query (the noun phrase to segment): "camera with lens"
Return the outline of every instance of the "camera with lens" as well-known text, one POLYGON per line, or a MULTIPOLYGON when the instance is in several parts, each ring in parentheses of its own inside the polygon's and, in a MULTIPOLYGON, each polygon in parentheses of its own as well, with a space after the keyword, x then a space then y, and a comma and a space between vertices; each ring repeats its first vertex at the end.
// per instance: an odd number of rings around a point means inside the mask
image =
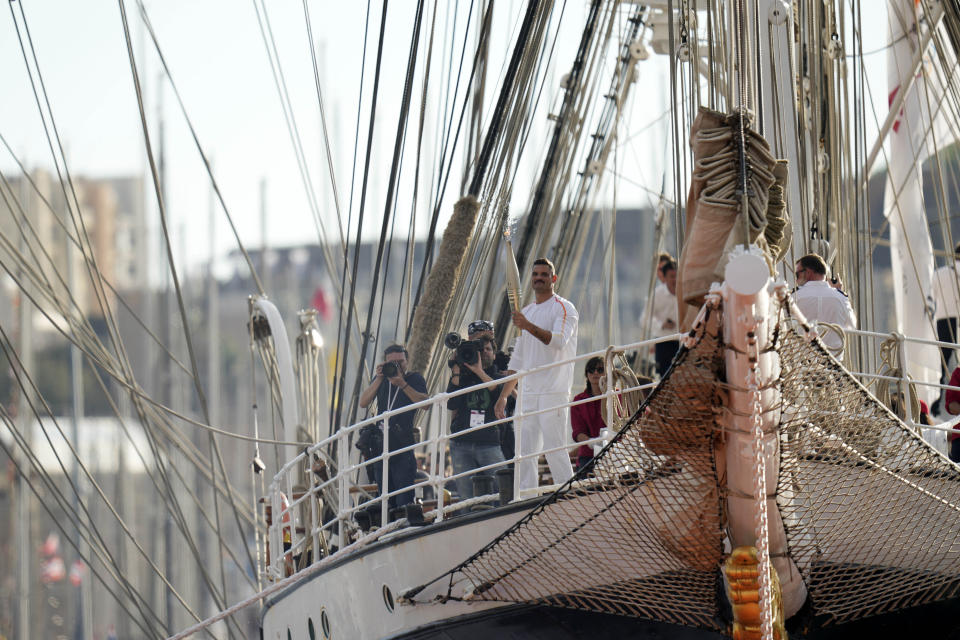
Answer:
POLYGON ((444 339, 444 343, 447 348, 455 350, 454 357, 448 360, 448 366, 452 368, 455 365, 471 365, 476 364, 479 360, 479 356, 482 346, 479 341, 463 340, 459 334, 451 331, 444 339))
POLYGON ((394 362, 384 362, 381 368, 381 371, 384 378, 392 378, 398 375, 399 371, 398 365, 394 362))

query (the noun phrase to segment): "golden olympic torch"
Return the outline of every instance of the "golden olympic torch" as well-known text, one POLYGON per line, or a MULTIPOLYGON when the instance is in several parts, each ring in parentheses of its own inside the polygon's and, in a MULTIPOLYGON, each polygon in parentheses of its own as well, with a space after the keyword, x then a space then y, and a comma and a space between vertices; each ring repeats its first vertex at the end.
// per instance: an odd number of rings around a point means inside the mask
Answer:
POLYGON ((507 294, 514 312, 521 310, 521 295, 519 270, 516 261, 513 249, 509 229, 504 234, 506 241, 506 266, 507 294))

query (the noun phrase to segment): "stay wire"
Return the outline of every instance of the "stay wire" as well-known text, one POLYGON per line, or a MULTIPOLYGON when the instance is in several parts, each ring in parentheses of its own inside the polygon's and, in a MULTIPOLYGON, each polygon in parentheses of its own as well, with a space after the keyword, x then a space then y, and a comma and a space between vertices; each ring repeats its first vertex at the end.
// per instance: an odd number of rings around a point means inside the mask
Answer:
POLYGON ((207 155, 204 151, 195 127, 188 113, 184 102, 167 63, 145 6, 142 0, 136 0, 140 13, 141 21, 145 27, 153 45, 166 78, 169 83, 198 153, 203 164, 213 190, 222 209, 238 247, 246 263, 257 290, 261 295, 265 294, 264 288, 251 258, 239 235, 238 230, 218 184, 213 174, 212 166, 207 155))
POLYGON ((403 335, 405 341, 410 327, 401 325, 411 314, 411 300, 415 246, 416 216, 418 201, 421 172, 422 149, 428 90, 435 38, 436 19, 439 0, 434 0, 434 5, 426 60, 424 66, 417 136, 416 160, 410 209, 411 217, 408 231, 406 255, 404 257, 404 265, 400 288, 402 300, 397 309, 396 325, 398 335, 403 335))
MULTIPOLYGON (((41 506, 61 533, 66 541, 74 550, 78 556, 83 557, 79 549, 79 544, 66 529, 64 524, 45 499, 45 495, 35 487, 29 476, 17 461, 14 453, 3 439, 0 439, 0 447, 11 461, 17 471, 21 482, 25 482, 41 506)), ((96 567, 84 557, 91 572, 131 620, 148 638, 153 631, 142 622, 146 617, 145 613, 139 609, 140 615, 136 617, 126 605, 126 601, 114 590, 96 567)), ((0 419, 9 426, 13 422, 7 413, 5 408, 0 405, 0 419)))
MULTIPOLYGON (((361 244, 363 223, 370 169, 376 113, 385 36, 388 1, 384 0, 380 28, 372 94, 362 183, 352 272, 348 299, 354 299, 356 292, 356 282, 359 266, 359 256, 361 244)), ((342 368, 335 423, 338 430, 342 414, 347 361, 345 352, 342 368)), ((361 357, 357 360, 358 380, 362 380, 365 350, 369 336, 361 333, 361 357)), ((351 401, 348 416, 354 415, 359 393, 353 393, 351 401)), ((349 305, 346 325, 349 328, 353 321, 353 305, 349 305)), ((359 391, 360 385, 356 384, 355 391, 359 391)))
MULTIPOLYGON (((335 376, 331 389, 329 408, 329 419, 331 427, 334 431, 339 430, 340 409, 348 359, 349 339, 344 333, 344 311, 342 303, 338 309, 336 349, 334 356, 334 368, 335 376)), ((358 98, 352 161, 347 223, 345 233, 348 240, 353 218, 353 202, 355 187, 357 155, 358 151, 363 92, 366 64, 367 44, 370 19, 370 0, 367 0, 367 4, 361 62, 360 87, 358 98)), ((340 292, 346 291, 346 280, 349 267, 349 245, 345 244, 343 251, 343 267, 341 271, 340 292)), ((348 314, 353 310, 353 302, 350 303, 348 314)), ((360 248, 359 244, 353 249, 358 253, 360 248)))
MULTIPOLYGON (((419 51, 420 32, 422 25, 424 0, 419 0, 417 4, 414 29, 409 51, 400 112, 398 119, 397 130, 380 235, 373 273, 373 278, 364 333, 368 338, 361 343, 359 363, 365 362, 374 314, 377 287, 380 274, 384 248, 391 218, 390 212, 393 204, 404 136, 409 113, 410 101, 417 56, 419 51)), ((350 422, 354 421, 359 397, 355 393, 351 401, 350 422)), ((354 389, 360 389, 363 383, 363 366, 357 368, 357 375, 354 389)), ((371 121, 370 139, 368 143, 368 153, 372 145, 373 124, 371 121)), ((387 3, 385 0, 383 18, 385 26, 387 15, 387 3)), ((380 52, 378 58, 376 74, 379 78, 380 66, 380 52)), ((364 188, 365 192, 367 180, 365 169, 364 188)))
MULTIPOLYGON (((51 491, 58 499, 66 512, 75 514, 77 522, 73 522, 79 532, 83 530, 91 531, 94 521, 84 501, 79 490, 56 448, 42 419, 40 410, 33 401, 35 397, 43 407, 45 415, 49 417, 86 478, 93 486, 98 487, 70 440, 61 428, 52 411, 17 355, 4 329, 0 325, 0 349, 11 366, 11 370, 15 382, 22 391, 32 414, 39 425, 46 441, 80 507, 87 519, 87 523, 83 523, 78 512, 51 480, 49 480, 51 491)), ((48 474, 41 464, 36 454, 36 447, 27 448, 25 439, 20 438, 21 446, 40 476, 49 478, 48 474)), ((91 544, 91 549, 103 547, 110 561, 103 560, 105 565, 110 564, 119 568, 116 562, 106 549, 106 545, 101 536, 97 535, 97 545, 91 544)), ((129 595, 135 600, 135 590, 129 585, 124 585, 129 595)), ((9 424, 11 432, 20 434, 15 425, 9 424)), ((0 405, 0 413, 6 417, 6 410, 0 405)), ((145 615, 142 610, 138 605, 138 610, 145 615)))
MULTIPOLYGON (((13 152, 4 136, 0 133, 0 141, 21 171, 23 177, 30 185, 34 193, 53 215, 54 222, 63 230, 65 235, 70 242, 79 247, 79 243, 56 213, 53 206, 43 194, 17 155, 13 152)), ((163 349, 168 357, 184 372, 188 372, 186 366, 178 359, 146 324, 115 287, 112 283, 105 279, 105 285, 117 300, 156 345, 163 349)), ((59 281, 65 285, 65 280, 42 242, 33 224, 26 215, 22 204, 14 196, 14 200, 20 212, 21 223, 28 227, 39 248, 46 259, 51 265, 59 281)), ((3 183, 13 192, 6 177, 2 177, 3 183)), ((45 273, 41 270, 40 274, 46 279, 45 273)), ((77 303, 73 301, 74 306, 78 307, 77 303)), ((40 260, 34 260, 38 265, 40 260)), ((67 293, 72 295, 68 288, 67 293)))
POLYGON ((109 321, 113 318, 98 279, 99 271, 83 218, 80 214, 81 209, 72 178, 66 163, 66 156, 53 114, 22 2, 16 3, 19 7, 24 30, 36 71, 36 81, 28 59, 26 47, 11 2, 9 6, 21 51, 48 145, 64 198, 64 202, 78 238, 84 239, 87 243, 80 242, 79 246, 101 312, 113 331, 110 336, 116 343, 120 330, 109 321), (47 127, 47 116, 49 116, 50 123, 47 127), (40 98, 41 92, 43 96, 43 106, 40 98), (54 148, 54 139, 59 155, 54 148), (48 115, 44 115, 44 104, 48 115), (63 164, 63 171, 60 167, 60 160, 63 164))
MULTIPOLYGON (((407 334, 404 339, 409 339, 412 326, 414 312, 419 302, 429 269, 431 265, 433 249, 436 241, 436 232, 440 211, 451 173, 454 154, 458 146, 463 123, 469 103, 469 93, 478 69, 482 48, 489 33, 493 3, 489 3, 481 24, 481 36, 475 51, 471 73, 466 85, 464 98, 461 108, 457 126, 451 142, 449 129, 445 137, 438 167, 438 183, 432 205, 432 214, 426 240, 426 244, 415 296, 407 325, 407 334)), ((463 62, 466 58, 465 54, 468 39, 465 35, 454 94, 459 92, 460 82, 463 62)), ((474 0, 471 0, 465 34, 468 32, 472 20, 474 0)))
MULTIPOLYGON (((206 396, 200 381, 198 366, 188 318, 185 307, 182 290, 175 263, 168 229, 165 205, 145 113, 142 94, 125 7, 124 0, 118 0, 129 62, 139 110, 145 148, 153 182, 171 277, 175 290, 176 298, 183 329, 183 333, 189 356, 194 388, 205 422, 210 422, 206 396)), ((245 551, 252 564, 253 558, 236 509, 234 509, 234 516, 245 551)), ((217 458, 226 483, 226 470, 219 452, 217 458)), ((185 532, 187 541, 193 549, 193 539, 185 532)))

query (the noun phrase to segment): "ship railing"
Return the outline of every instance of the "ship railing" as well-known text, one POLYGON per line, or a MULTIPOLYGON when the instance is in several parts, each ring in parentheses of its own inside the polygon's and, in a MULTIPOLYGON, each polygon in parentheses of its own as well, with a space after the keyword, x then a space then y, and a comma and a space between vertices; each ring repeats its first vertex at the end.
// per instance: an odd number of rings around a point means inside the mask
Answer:
MULTIPOLYGON (((648 389, 654 385, 648 384, 630 388, 613 388, 611 354, 648 348, 659 342, 677 339, 680 333, 584 354, 553 364, 448 393, 440 392, 420 402, 375 415, 340 430, 328 438, 305 448, 302 453, 283 466, 270 484, 268 497, 274 516, 268 530, 269 548, 283 550, 269 557, 267 578, 279 579, 320 559, 333 550, 344 548, 363 534, 356 520, 358 513, 371 514, 371 509, 377 509, 380 524, 372 536, 388 534, 400 525, 385 526, 390 520, 389 499, 412 490, 421 500, 425 492, 435 497, 425 502, 436 506, 423 515, 437 521, 478 504, 498 501, 501 495, 493 494, 455 502, 451 501, 445 487, 457 479, 500 468, 517 468, 519 462, 551 452, 605 444, 613 434, 608 432, 587 441, 576 442, 520 456, 522 431, 515 428, 515 455, 510 459, 454 474, 446 459, 450 441, 473 432, 515 422, 523 418, 600 399, 607 403, 607 416, 615 415, 614 401, 619 394, 648 389), (445 405, 450 398, 485 388, 491 388, 539 372, 606 355, 607 391, 598 396, 524 414, 519 411, 522 404, 518 399, 514 415, 454 433, 450 433, 450 414, 445 405), (362 461, 352 445, 362 428, 415 409, 433 412, 438 427, 433 437, 390 452, 390 429, 383 429, 382 454, 362 461), (364 496, 359 478, 369 468, 382 463, 382 478, 388 478, 391 459, 410 451, 419 451, 427 460, 427 479, 381 494, 364 496), (311 471, 313 453, 325 452, 336 461, 336 474, 322 480, 311 471), (337 495, 337 505, 321 504, 321 496, 330 493, 337 495), (309 486, 297 485, 304 477, 309 478, 309 486)), ((894 333, 848 330, 848 334, 859 337, 867 350, 872 343, 878 353, 882 341, 894 339, 899 343, 901 362, 905 362, 905 345, 910 342, 958 350, 958 345, 931 340, 907 337, 894 333)), ((960 388, 942 384, 912 380, 905 371, 899 376, 850 371, 868 387, 873 379, 896 382, 903 391, 911 384, 940 391, 960 388)), ((940 451, 945 454, 945 432, 960 433, 957 424, 960 418, 934 426, 917 425, 908 411, 904 421, 913 428, 941 432, 940 451)), ((520 490, 518 473, 514 472, 512 497, 515 501, 552 491, 556 484, 520 490)))
MULTIPOLYGON (((614 386, 612 355, 629 351, 651 349, 656 343, 679 339, 680 333, 600 350, 451 392, 437 393, 422 401, 375 415, 339 430, 328 438, 307 447, 278 471, 268 488, 268 500, 272 516, 267 536, 269 550, 282 550, 270 553, 266 578, 279 579, 320 559, 333 547, 341 549, 348 545, 358 533, 357 513, 371 514, 371 509, 378 509, 381 526, 390 520, 389 499, 412 490, 420 501, 425 491, 435 497, 426 502, 436 506, 424 515, 437 521, 477 504, 499 501, 499 493, 453 502, 445 487, 458 479, 497 469, 515 468, 524 460, 536 460, 543 454, 605 444, 613 434, 609 431, 589 440, 573 442, 569 435, 564 445, 522 455, 522 431, 514 428, 514 457, 456 474, 447 460, 449 441, 483 429, 498 429, 499 425, 513 423, 521 419, 598 400, 607 402, 607 416, 616 415, 615 399, 622 394, 650 389, 655 383, 623 388, 614 386), (597 356, 606 357, 607 393, 578 401, 569 400, 554 407, 522 413, 519 396, 514 414, 454 433, 450 432, 450 411, 445 407, 451 398, 518 380, 518 394, 521 380, 526 376, 582 362, 597 356), (382 454, 361 461, 353 448, 357 435, 367 425, 388 424, 389 417, 417 409, 434 412, 438 428, 433 436, 390 452, 390 429, 383 429, 382 454), (377 495, 363 496, 362 474, 382 463, 381 478, 388 478, 392 458, 416 450, 426 457, 427 479, 377 495), (336 473, 323 480, 311 471, 314 455, 322 452, 336 461, 336 473), (337 505, 321 504, 320 498, 331 491, 337 495, 337 505), (308 486, 299 483, 308 479, 308 486)), ((519 473, 513 472, 513 501, 551 492, 558 485, 547 485, 520 490, 519 473)))

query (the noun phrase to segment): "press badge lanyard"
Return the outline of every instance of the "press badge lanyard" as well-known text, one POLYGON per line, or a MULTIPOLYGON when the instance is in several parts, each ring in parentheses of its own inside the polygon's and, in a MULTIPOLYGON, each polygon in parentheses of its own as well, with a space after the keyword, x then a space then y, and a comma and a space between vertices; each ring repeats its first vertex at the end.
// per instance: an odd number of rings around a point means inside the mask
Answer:
MULTIPOLYGON (((395 392, 392 392, 389 387, 394 385, 388 381, 388 401, 387 405, 386 412, 388 412, 392 410, 395 402, 398 398, 399 394, 401 390, 399 387, 395 387, 395 392)), ((383 420, 381 420, 381 430, 383 427, 383 420)), ((387 422, 390 420, 388 418, 387 422)))

